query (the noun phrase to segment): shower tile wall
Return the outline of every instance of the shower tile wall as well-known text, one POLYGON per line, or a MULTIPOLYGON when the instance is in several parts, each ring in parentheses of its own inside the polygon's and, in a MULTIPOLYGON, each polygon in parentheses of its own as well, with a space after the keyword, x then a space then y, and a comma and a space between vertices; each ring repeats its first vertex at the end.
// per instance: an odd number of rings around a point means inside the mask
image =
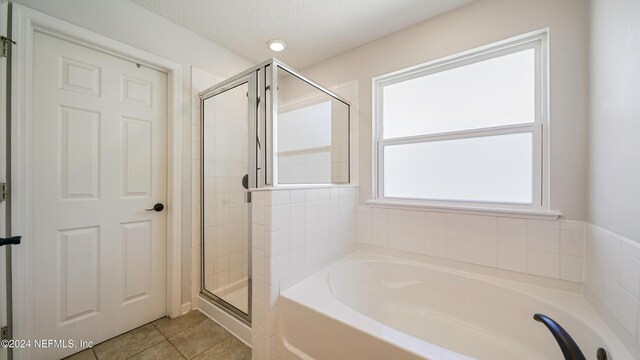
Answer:
POLYGON ((331 187, 288 190, 267 190, 254 192, 253 211, 253 247, 252 251, 253 291, 252 307, 253 311, 252 336, 253 360, 277 359, 278 347, 278 302, 279 292, 291 286, 322 267, 355 249, 357 217, 357 187, 348 185, 331 187))
POLYGON ((241 91, 230 91, 223 97, 215 97, 208 101, 205 110, 204 158, 205 166, 204 180, 205 186, 204 198, 205 202, 204 228, 205 232, 205 288, 211 292, 248 278, 248 206, 244 199, 245 193, 241 180, 248 170, 248 109, 243 105, 247 102, 245 93, 241 91))
POLYGON ((363 244, 437 257, 552 278, 578 282, 583 282, 584 242, 584 223, 580 222, 558 220, 554 221, 532 220, 517 218, 403 210, 359 206, 358 217, 358 241, 363 244))
MULTIPOLYGON (((238 148, 237 144, 246 144, 248 138, 246 124, 238 119, 246 118, 246 114, 225 114, 214 118, 204 120, 210 122, 207 127, 212 132, 204 136, 207 140, 205 153, 213 154, 217 153, 224 154, 224 158, 205 157, 205 161, 209 161, 209 173, 204 173, 204 179, 208 193, 204 193, 205 205, 209 210, 220 209, 222 204, 235 204, 239 206, 231 206, 225 211, 208 211, 205 217, 205 254, 208 258, 205 262, 206 285, 209 290, 216 289, 247 278, 248 250, 248 214, 243 196, 244 192, 240 181, 247 168, 247 158, 246 145, 238 148)), ((192 67, 192 154, 193 158, 192 169, 192 241, 191 292, 192 304, 198 295, 200 287, 201 252, 200 223, 201 216, 200 209, 201 190, 200 185, 200 130, 200 108, 198 94, 221 80, 208 72, 192 67)))

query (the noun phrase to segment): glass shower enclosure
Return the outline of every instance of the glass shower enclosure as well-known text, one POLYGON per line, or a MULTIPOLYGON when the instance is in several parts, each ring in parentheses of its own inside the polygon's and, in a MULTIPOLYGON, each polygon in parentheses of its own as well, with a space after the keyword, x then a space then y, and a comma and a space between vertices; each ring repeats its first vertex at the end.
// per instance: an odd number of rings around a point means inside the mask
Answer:
POLYGON ((347 101, 331 91, 306 78, 276 59, 271 59, 222 82, 200 93, 201 125, 201 190, 201 268, 200 293, 217 305, 246 323, 251 323, 251 191, 259 188, 316 184, 343 184, 349 182, 350 105, 347 101))

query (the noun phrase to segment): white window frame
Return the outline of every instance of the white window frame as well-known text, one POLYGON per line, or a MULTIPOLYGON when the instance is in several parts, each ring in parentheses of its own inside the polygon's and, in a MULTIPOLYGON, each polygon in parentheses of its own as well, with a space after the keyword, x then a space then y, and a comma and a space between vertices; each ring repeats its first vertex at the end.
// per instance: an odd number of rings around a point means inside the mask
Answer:
POLYGON ((548 92, 548 30, 545 29, 488 45, 444 58, 373 78, 373 157, 372 200, 367 202, 373 206, 418 207, 441 209, 457 212, 488 212, 504 214, 529 215, 536 217, 558 217, 562 213, 549 210, 549 198, 548 123, 549 119, 548 92), (387 86, 489 59, 521 51, 528 49, 535 49, 535 121, 531 123, 509 125, 424 135, 409 136, 389 139, 383 139, 383 89, 387 86), (511 134, 530 132, 533 136, 533 156, 532 203, 518 203, 420 199, 384 197, 384 150, 386 146, 511 134))

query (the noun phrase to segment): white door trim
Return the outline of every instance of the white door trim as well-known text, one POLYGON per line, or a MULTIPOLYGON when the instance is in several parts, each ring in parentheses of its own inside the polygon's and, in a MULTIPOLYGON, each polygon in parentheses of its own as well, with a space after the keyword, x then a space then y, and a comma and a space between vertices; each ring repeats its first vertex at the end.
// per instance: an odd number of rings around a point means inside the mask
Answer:
MULTIPOLYGON (((39 294, 32 291, 33 264, 31 259, 32 209, 31 131, 32 80, 33 64, 33 36, 36 31, 42 32, 123 58, 130 59, 168 74, 167 95, 167 221, 167 316, 174 317, 181 315, 181 196, 182 108, 182 69, 181 65, 26 7, 13 3, 12 8, 12 39, 18 43, 13 47, 12 60, 11 138, 12 202, 12 233, 23 235, 23 243, 13 249, 14 299, 14 329, 13 334, 16 339, 30 339, 34 325, 31 310, 35 296, 49 296, 49 294, 39 294)), ((29 358, 29 354, 16 351, 16 359, 29 358)))

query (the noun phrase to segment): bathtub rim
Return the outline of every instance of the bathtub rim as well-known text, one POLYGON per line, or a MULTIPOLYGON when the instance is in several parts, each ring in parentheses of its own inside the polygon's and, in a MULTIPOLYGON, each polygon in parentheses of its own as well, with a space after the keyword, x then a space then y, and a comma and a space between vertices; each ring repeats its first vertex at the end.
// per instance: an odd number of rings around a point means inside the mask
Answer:
MULTIPOLYGON (((468 277, 494 285, 508 288, 566 313, 577 321, 595 330, 603 341, 603 345, 610 354, 615 354, 615 359, 633 359, 632 353, 615 334, 609 326, 596 311, 583 294, 581 284, 570 283, 563 280, 549 279, 527 274, 515 274, 519 276, 500 276, 504 270, 500 270, 489 275, 477 273, 463 268, 455 261, 443 259, 436 264, 358 249, 354 252, 330 264, 296 284, 281 292, 280 296, 287 300, 307 308, 342 324, 414 354, 435 358, 458 359, 469 359, 468 356, 423 340, 390 327, 361 313, 344 303, 335 296, 331 288, 330 275, 344 263, 354 261, 381 262, 412 266, 468 277), (384 332, 391 332, 393 336, 386 336, 384 332)), ((281 336, 286 337, 283 331, 281 336)))

